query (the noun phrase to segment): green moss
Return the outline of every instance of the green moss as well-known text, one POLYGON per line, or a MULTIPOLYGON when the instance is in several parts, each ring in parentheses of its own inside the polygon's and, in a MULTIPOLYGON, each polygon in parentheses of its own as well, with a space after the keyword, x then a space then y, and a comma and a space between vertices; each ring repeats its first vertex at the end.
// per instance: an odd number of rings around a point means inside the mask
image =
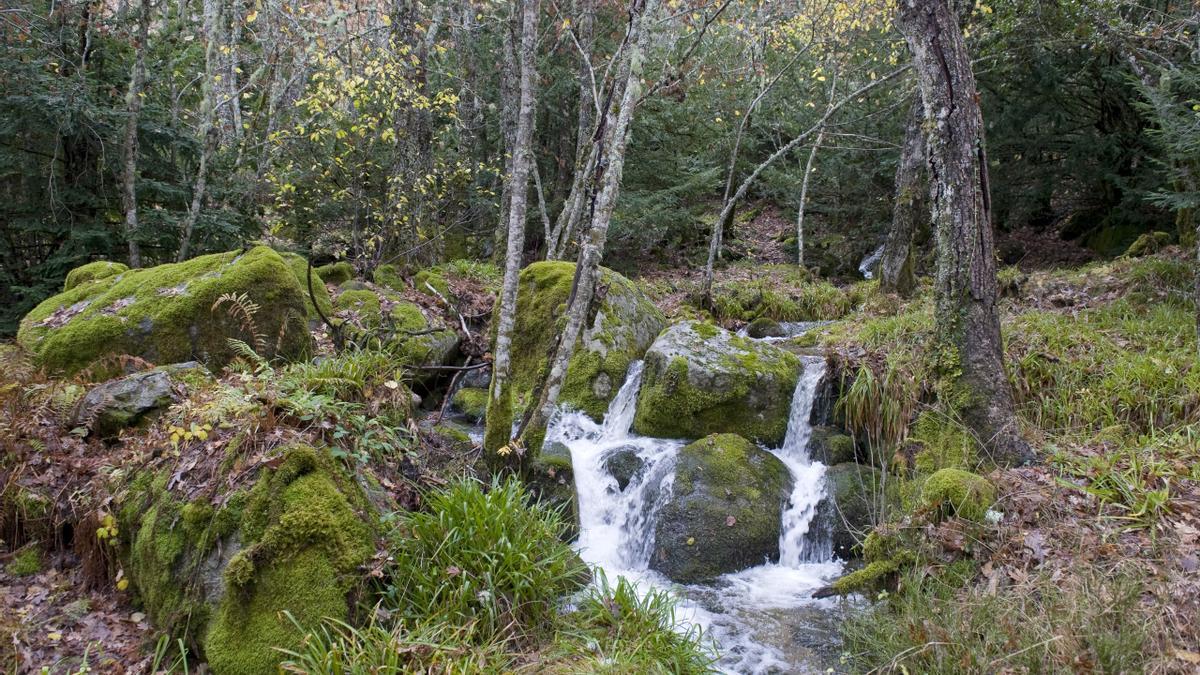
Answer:
POLYGON ((6 571, 11 575, 15 577, 21 577, 33 575, 41 571, 42 567, 42 554, 40 549, 35 546, 27 546, 15 555, 6 567, 6 571))
POLYGON ((452 296, 449 284, 445 277, 438 269, 427 269, 419 272, 414 276, 413 283, 414 288, 419 292, 427 294, 432 294, 428 287, 431 287, 445 299, 450 300, 452 296))
POLYGON ((372 275, 372 279, 377 285, 401 292, 407 290, 407 285, 404 281, 397 266, 392 264, 385 264, 377 266, 372 275))
POLYGON ((979 459, 979 446, 974 436, 964 425, 949 418, 946 414, 936 410, 930 409, 921 413, 913 425, 910 441, 918 445, 919 449, 914 458, 914 465, 917 471, 924 474, 931 474, 942 468, 958 468, 965 469, 977 466, 979 459))
POLYGON ((402 331, 417 332, 425 330, 430 326, 420 307, 415 303, 400 301, 393 308, 390 314, 397 330, 402 331))
POLYGON ((486 389, 468 388, 464 387, 455 392, 452 401, 455 407, 465 415, 476 420, 481 420, 486 416, 488 400, 488 393, 486 389))
POLYGON ((831 588, 837 593, 843 595, 854 593, 873 593, 883 589, 887 583, 899 570, 899 566, 896 562, 889 560, 880 560, 870 563, 856 571, 838 578, 831 584, 831 588))
POLYGON ((978 475, 959 469, 948 468, 937 471, 926 480, 921 490, 921 504, 923 508, 931 510, 938 518, 955 515, 968 520, 982 521, 988 509, 995 502, 995 489, 988 480, 978 475))
POLYGON ((346 290, 338 296, 335 305, 341 311, 355 312, 365 327, 372 328, 378 327, 382 320, 381 304, 378 296, 370 290, 346 290))
POLYGON ((234 252, 202 256, 185 262, 132 271, 85 284, 44 301, 24 318, 17 337, 22 346, 35 355, 37 363, 51 370, 72 373, 92 365, 106 355, 130 354, 162 363, 198 360, 217 369, 234 357, 227 338, 234 337, 258 345, 265 356, 297 356, 307 352, 311 346, 302 291, 293 273, 274 250, 261 246, 244 253, 234 252), (229 303, 214 310, 217 299, 227 294, 243 294, 258 307, 251 320, 254 335, 247 330, 245 317, 229 303))
POLYGON ((340 261, 317 267, 315 270, 326 283, 335 284, 340 284, 350 280, 355 277, 355 271, 353 266, 348 261, 340 261))
POLYGON ((327 317, 332 317, 332 301, 327 286, 315 267, 312 270, 312 293, 310 297, 308 273, 309 267, 307 259, 298 254, 287 252, 280 252, 281 257, 295 275, 304 296, 307 315, 310 321, 319 319, 318 309, 327 317), (315 307, 312 300, 314 296, 316 300, 315 307))
POLYGON ((347 598, 358 577, 356 571, 373 553, 374 520, 359 514, 369 510, 361 491, 349 478, 343 477, 327 453, 300 446, 290 451, 280 467, 263 475, 254 487, 246 504, 242 527, 242 540, 251 543, 229 561, 224 574, 229 587, 210 623, 204 639, 204 653, 214 673, 258 673, 272 671, 282 658, 276 648, 296 648, 307 630, 314 628, 326 617, 344 621, 350 612, 347 598), (299 627, 281 613, 288 612, 299 627))
POLYGON ((717 336, 719 333, 720 329, 713 324, 702 322, 693 323, 693 329, 702 339, 710 339, 717 336))
POLYGON ((484 440, 485 457, 492 465, 501 465, 506 461, 497 455, 498 450, 508 445, 512 436, 513 413, 512 406, 512 385, 503 388, 499 393, 495 392, 497 380, 493 379, 492 389, 488 398, 486 412, 486 426, 484 440))
POLYGON ((128 266, 122 263, 106 261, 95 261, 76 268, 69 272, 66 277, 63 290, 69 291, 85 283, 118 275, 128 271, 128 266))

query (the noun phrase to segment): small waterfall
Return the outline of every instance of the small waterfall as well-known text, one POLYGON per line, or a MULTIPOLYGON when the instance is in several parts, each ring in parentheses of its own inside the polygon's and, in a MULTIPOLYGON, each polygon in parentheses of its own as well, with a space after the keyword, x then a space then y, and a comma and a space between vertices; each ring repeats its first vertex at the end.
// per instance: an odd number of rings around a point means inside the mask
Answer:
POLYGON ((780 566, 797 567, 803 562, 820 562, 830 559, 832 552, 826 533, 809 532, 818 506, 824 495, 824 466, 818 462, 812 462, 809 456, 808 447, 812 429, 810 420, 817 390, 826 372, 825 359, 820 357, 803 357, 804 370, 798 381, 793 395, 787 432, 782 446, 773 452, 791 471, 794 483, 789 505, 784 512, 780 542, 780 566))
POLYGON ((860 263, 858 269, 865 279, 869 280, 874 278, 875 271, 875 267, 881 258, 885 248, 885 244, 881 244, 871 253, 864 258, 860 263))
MULTIPOLYGON (((623 575, 644 587, 674 590, 681 599, 679 620, 700 625, 720 646, 723 655, 717 667, 727 674, 793 672, 811 656, 792 636, 809 630, 831 606, 812 599, 811 593, 841 571, 841 565, 832 559, 827 541, 810 533, 817 505, 823 497, 824 466, 809 459, 807 447, 811 433, 810 418, 816 391, 826 369, 823 358, 803 357, 805 368, 794 392, 786 438, 781 447, 770 451, 782 460, 794 478, 793 491, 783 514, 779 564, 765 564, 722 577, 711 584, 678 586, 649 569, 657 515, 672 488, 676 459, 686 441, 643 437, 631 432, 643 370, 641 361, 633 363, 601 424, 582 413, 564 409, 554 416, 546 440, 564 443, 571 451, 580 519, 579 553, 584 560, 603 569, 611 580, 623 575)), ((798 324, 799 332, 811 326, 798 324)))

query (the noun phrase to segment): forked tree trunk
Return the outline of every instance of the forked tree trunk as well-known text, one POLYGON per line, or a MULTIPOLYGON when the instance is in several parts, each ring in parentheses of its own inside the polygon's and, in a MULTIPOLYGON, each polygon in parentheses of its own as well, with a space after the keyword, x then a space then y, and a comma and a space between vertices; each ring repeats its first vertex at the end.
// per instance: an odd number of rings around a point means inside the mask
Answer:
POLYGON ((552 414, 567 373, 567 368, 583 330, 594 295, 608 230, 619 192, 633 112, 641 92, 643 61, 649 34, 646 17, 653 12, 654 0, 632 0, 630 7, 629 48, 627 72, 620 103, 607 112, 611 121, 604 151, 605 167, 592 211, 591 227, 581 241, 575 277, 566 313, 566 322, 551 361, 548 375, 539 388, 539 398, 528 412, 520 431, 520 444, 528 457, 534 457, 540 451, 548 422, 552 414))
POLYGON ((151 5, 150 0, 141 0, 136 41, 134 45, 135 55, 127 97, 127 116, 124 141, 124 161, 122 198, 130 267, 137 268, 141 266, 141 253, 137 238, 138 222, 136 184, 138 176, 138 127, 142 103, 145 75, 145 55, 151 5))
POLYGON ((958 409, 998 464, 1018 464, 1032 459, 1031 449, 1021 435, 1002 358, 987 160, 984 148, 984 131, 975 80, 959 23, 947 0, 900 0, 896 22, 912 53, 929 128, 928 142, 932 213, 937 239, 936 324, 943 400, 958 409))
POLYGON ((579 70, 577 75, 579 99, 577 117, 576 148, 571 187, 546 245, 546 260, 558 260, 564 257, 582 216, 588 184, 587 179, 593 167, 594 148, 593 137, 596 102, 594 96, 591 57, 594 44, 594 30, 595 8, 594 0, 580 0, 578 7, 579 70))
POLYGON ((818 133, 806 162, 798 207, 796 228, 797 232, 797 264, 800 268, 805 266, 804 256, 805 238, 804 222, 807 203, 808 190, 811 176, 814 170, 815 158, 823 140, 825 128, 821 128, 818 133))
POLYGON ((925 142, 922 125, 923 119, 923 108, 919 93, 909 112, 905 128, 905 133, 895 177, 895 191, 892 223, 880 261, 880 286, 883 291, 898 294, 904 297, 910 296, 915 286, 913 242, 918 223, 927 216, 927 207, 922 192, 922 180, 925 161, 925 142))
MULTIPOLYGON (((497 452, 510 444, 512 422, 512 393, 509 387, 512 337, 515 321, 518 283, 523 253, 529 179, 533 163, 532 140, 536 99, 534 88, 536 79, 535 62, 539 0, 521 0, 520 83, 520 101, 512 159, 505 267, 500 303, 493 368, 486 419, 485 450, 490 461, 498 460, 497 452)), ((508 462, 503 457, 499 457, 499 466, 508 462)))

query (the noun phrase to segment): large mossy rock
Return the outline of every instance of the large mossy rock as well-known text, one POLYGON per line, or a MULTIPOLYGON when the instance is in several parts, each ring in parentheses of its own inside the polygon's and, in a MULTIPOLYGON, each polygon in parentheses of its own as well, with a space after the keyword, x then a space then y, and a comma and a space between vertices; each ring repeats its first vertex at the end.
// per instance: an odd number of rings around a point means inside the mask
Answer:
POLYGON ((301 288, 305 301, 306 311, 310 322, 319 321, 322 314, 326 317, 332 317, 333 311, 331 296, 325 283, 315 267, 311 269, 311 293, 310 295, 309 261, 299 254, 287 252, 280 252, 280 256, 293 272, 301 288))
POLYGON ((85 283, 122 274, 129 270, 128 266, 122 263, 100 260, 85 264, 70 271, 65 278, 63 292, 69 291, 85 283))
POLYGON ((646 354, 644 371, 633 429, 648 436, 692 439, 715 433, 735 433, 769 445, 778 445, 785 436, 794 389, 802 369, 802 362, 796 355, 770 344, 744 338, 707 323, 685 322, 670 327, 657 338, 646 354))
MULTIPOLYGON (((634 283, 621 275, 606 268, 601 268, 595 312, 589 319, 568 369, 559 400, 600 420, 623 381, 630 364, 641 357, 665 325, 665 318, 634 283)), ((512 358, 512 385, 519 409, 528 404, 528 397, 544 372, 552 343, 562 326, 575 272, 575 264, 567 262, 539 262, 527 266, 520 274, 512 358)))
POLYGON ((356 480, 325 451, 297 445, 286 452, 276 468, 264 468, 252 485, 210 499, 203 489, 191 496, 172 480, 173 470, 141 473, 118 497, 119 532, 127 544, 123 567, 150 621, 161 631, 182 639, 206 661, 214 674, 245 675, 276 672, 283 655, 277 649, 298 649, 306 631, 318 627, 325 618, 347 620, 354 590, 360 580, 359 567, 372 556, 380 518, 356 480))
MULTIPOLYGON (((383 338, 378 346, 396 354, 398 360, 414 368, 413 381, 426 382, 438 376, 437 370, 421 371, 421 367, 440 367, 450 364, 458 353, 460 339, 457 332, 449 328, 437 328, 419 305, 405 300, 399 295, 385 288, 349 287, 344 285, 334 304, 339 317, 362 329, 374 332, 383 338)), ((348 282, 355 285, 362 282, 348 282)))
POLYGON ((37 364, 55 372, 74 373, 108 357, 126 354, 161 363, 199 361, 213 369, 221 368, 235 356, 227 340, 234 337, 255 346, 264 357, 296 357, 307 353, 311 346, 304 295, 294 272, 274 250, 261 246, 249 250, 202 256, 185 262, 126 272, 88 281, 41 303, 22 320, 17 341, 34 356, 37 364), (213 306, 223 296, 226 300, 218 308, 213 306))
POLYGON ((792 480, 786 467, 778 458, 742 437, 731 434, 717 434, 697 441, 681 449, 675 471, 671 495, 662 508, 655 530, 655 548, 649 565, 677 583, 695 583, 778 559, 782 512, 791 492, 792 480))

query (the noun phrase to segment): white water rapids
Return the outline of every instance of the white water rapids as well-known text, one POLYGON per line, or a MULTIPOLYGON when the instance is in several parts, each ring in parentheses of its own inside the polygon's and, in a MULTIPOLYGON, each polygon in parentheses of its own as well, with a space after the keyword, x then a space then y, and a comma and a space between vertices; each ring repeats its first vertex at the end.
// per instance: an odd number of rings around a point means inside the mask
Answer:
POLYGON ((822 671, 813 650, 827 649, 835 631, 834 600, 812 600, 811 594, 841 572, 841 563, 833 560, 827 533, 809 532, 824 492, 824 465, 809 460, 810 418, 816 391, 825 371, 824 359, 804 356, 804 371, 794 393, 786 437, 781 447, 769 450, 787 466, 795 482, 790 500, 783 513, 779 563, 765 563, 741 572, 720 577, 713 584, 678 586, 648 568, 653 547, 655 517, 672 484, 674 463, 684 441, 643 437, 630 433, 643 364, 634 363, 601 425, 581 413, 566 411, 556 416, 546 440, 561 442, 571 450, 580 518, 579 552, 586 561, 602 568, 611 580, 623 575, 644 588, 668 588, 681 597, 681 619, 698 625, 717 643, 722 657, 717 666, 729 673, 782 673, 822 671), (631 453, 641 462, 623 491, 605 465, 615 454, 633 462, 631 453))

